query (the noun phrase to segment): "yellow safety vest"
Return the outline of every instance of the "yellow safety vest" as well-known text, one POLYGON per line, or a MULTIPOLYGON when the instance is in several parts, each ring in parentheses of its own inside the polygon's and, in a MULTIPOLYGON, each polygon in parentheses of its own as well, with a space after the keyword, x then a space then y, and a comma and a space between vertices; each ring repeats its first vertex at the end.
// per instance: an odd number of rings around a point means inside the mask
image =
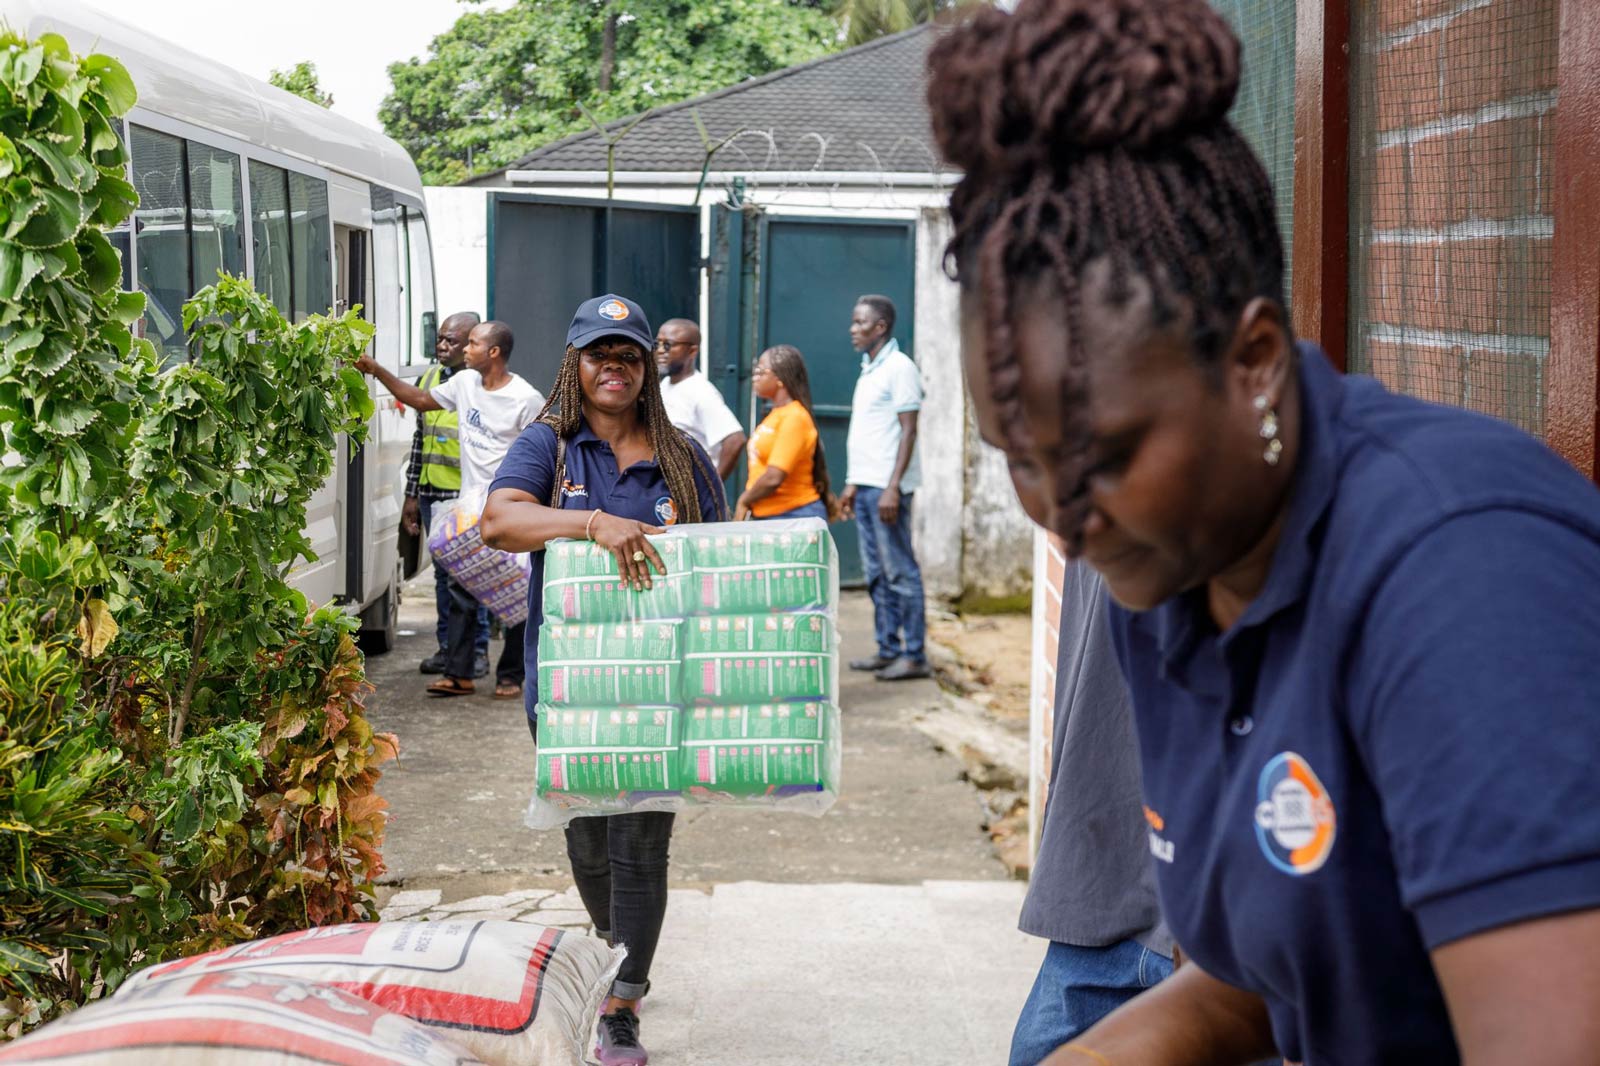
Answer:
MULTIPOLYGON (((420 485, 439 491, 457 492, 461 489, 459 427, 459 417, 455 411, 438 410, 421 413, 422 425, 422 466, 419 478, 420 485)), ((419 380, 418 387, 425 391, 430 391, 445 379, 444 367, 435 363, 419 380)))

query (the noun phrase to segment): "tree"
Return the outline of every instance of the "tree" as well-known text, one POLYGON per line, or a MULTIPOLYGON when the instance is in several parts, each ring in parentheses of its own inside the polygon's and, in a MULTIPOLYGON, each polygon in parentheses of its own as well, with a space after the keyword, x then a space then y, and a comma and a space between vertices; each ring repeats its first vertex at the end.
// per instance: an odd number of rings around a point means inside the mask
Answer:
POLYGON ((393 89, 379 112, 386 132, 410 151, 427 183, 450 183, 467 177, 469 153, 477 171, 511 163, 535 148, 591 126, 579 104, 603 122, 693 97, 829 53, 840 46, 839 25, 816 5, 779 0, 518 0, 505 10, 479 8, 465 12, 450 30, 434 39, 428 54, 389 66, 393 89))
POLYGON ((941 12, 956 6, 953 0, 834 0, 830 8, 844 30, 846 45, 852 47, 886 35, 901 32, 931 20, 941 12))
POLYGON ((301 61, 288 71, 273 69, 269 75, 269 82, 275 86, 325 108, 330 108, 334 102, 333 96, 321 89, 315 64, 308 61, 301 61))

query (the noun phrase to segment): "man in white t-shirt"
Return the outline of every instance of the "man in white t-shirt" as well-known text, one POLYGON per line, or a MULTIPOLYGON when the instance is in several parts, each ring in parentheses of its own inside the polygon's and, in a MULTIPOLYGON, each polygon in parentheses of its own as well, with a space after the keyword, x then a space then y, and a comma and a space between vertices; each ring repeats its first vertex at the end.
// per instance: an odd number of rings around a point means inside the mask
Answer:
POLYGON ((656 334, 655 356, 661 379, 661 391, 669 419, 678 428, 692 437, 715 459, 720 477, 726 479, 736 464, 747 441, 747 436, 737 418, 724 401, 719 391, 698 369, 701 335, 697 323, 676 317, 663 323, 656 334))
MULTIPOLYGON (((540 392, 506 366, 514 344, 511 330, 501 321, 486 321, 473 328, 468 338, 463 369, 441 384, 426 392, 392 374, 367 355, 356 362, 357 368, 374 376, 401 402, 419 412, 446 410, 458 412, 463 501, 487 490, 512 443, 538 416, 545 402, 540 392)), ((427 688, 430 695, 453 696, 473 694, 473 647, 477 634, 479 603, 458 583, 451 580, 445 675, 427 688)), ((523 623, 508 629, 496 673, 495 699, 520 699, 524 678, 523 623)))

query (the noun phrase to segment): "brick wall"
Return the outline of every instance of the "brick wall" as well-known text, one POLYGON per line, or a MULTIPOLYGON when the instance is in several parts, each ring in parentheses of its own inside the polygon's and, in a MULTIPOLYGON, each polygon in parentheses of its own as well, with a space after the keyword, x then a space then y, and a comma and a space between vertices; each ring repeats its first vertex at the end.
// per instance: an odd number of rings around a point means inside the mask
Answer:
POLYGON ((1549 352, 1552 134, 1556 98, 1557 0, 1372 0, 1357 5, 1352 37, 1352 188, 1351 369, 1373 373, 1398 390, 1510 419, 1535 433, 1543 433, 1543 367, 1549 352))
POLYGON ((1065 556, 1060 541, 1036 527, 1034 533, 1034 604, 1030 723, 1030 864, 1036 851, 1048 788, 1052 746, 1055 679, 1061 609, 1061 590, 1065 565, 1065 556))

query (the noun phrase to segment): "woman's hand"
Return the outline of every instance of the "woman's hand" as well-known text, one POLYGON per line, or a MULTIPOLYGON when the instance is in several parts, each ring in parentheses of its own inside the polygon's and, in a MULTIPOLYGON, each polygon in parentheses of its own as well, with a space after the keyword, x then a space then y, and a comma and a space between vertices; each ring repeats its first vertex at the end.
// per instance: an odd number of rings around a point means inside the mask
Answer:
POLYGON ((751 515, 751 506, 744 495, 741 495, 736 502, 732 521, 739 522, 748 520, 751 515))
POLYGON ((662 534, 666 529, 602 512, 592 519, 591 540, 614 555, 617 560, 622 580, 637 591, 653 588, 651 565, 663 576, 668 571, 653 545, 646 539, 648 535, 662 534))

